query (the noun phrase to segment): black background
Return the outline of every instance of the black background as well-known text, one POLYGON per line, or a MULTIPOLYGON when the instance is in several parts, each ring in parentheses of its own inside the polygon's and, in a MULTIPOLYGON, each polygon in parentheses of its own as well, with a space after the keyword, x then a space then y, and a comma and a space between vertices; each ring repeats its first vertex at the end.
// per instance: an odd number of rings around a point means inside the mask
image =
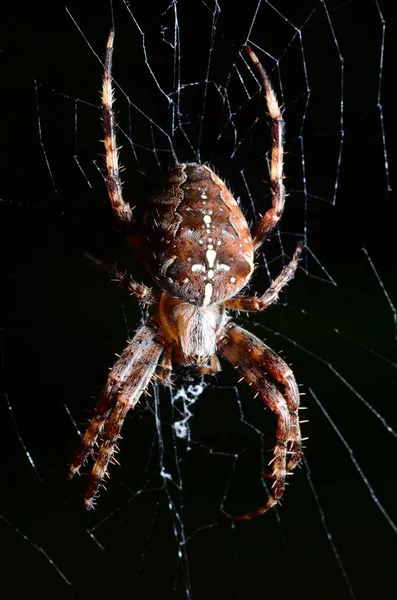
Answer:
MULTIPOLYGON (((192 598, 255 598, 260 597, 351 598, 326 533, 305 466, 291 481, 282 507, 261 519, 235 527, 227 516, 255 508, 262 499, 260 437, 241 422, 233 372, 227 368, 196 402, 191 429, 195 443, 188 457, 181 442, 183 494, 169 485, 169 497, 161 488, 153 407, 156 395, 126 423, 120 461, 94 515, 85 515, 82 508, 83 479, 67 485, 64 473, 78 439, 67 409, 78 423, 88 420, 107 370, 142 316, 136 304, 84 263, 85 250, 128 269, 139 280, 149 281, 117 231, 108 206, 103 181, 92 160, 102 161, 99 97, 102 68, 61 2, 38 2, 28 8, 2 3, 1 190, 2 284, 6 301, 2 331, 2 429, 1 560, 3 597, 75 598, 108 596, 185 598, 189 587, 192 598), (177 555, 181 529, 175 515, 181 516, 187 543, 180 561, 177 555), (29 462, 18 433, 37 467, 39 478, 29 462), (242 452, 235 471, 229 455, 242 452), (68 585, 48 560, 49 556, 72 585, 68 585), (88 534, 93 527, 102 547, 88 534), (147 491, 134 496, 144 480, 147 491), (228 455, 213 455, 206 447, 228 455), (85 177, 73 157, 78 156, 85 177)), ((395 521, 395 439, 375 413, 380 414, 396 429, 396 330, 391 308, 362 248, 366 248, 391 299, 396 298, 393 188, 394 149, 393 62, 395 31, 392 15, 385 12, 386 28, 382 97, 391 178, 387 182, 377 99, 382 26, 375 2, 326 2, 344 65, 345 134, 336 205, 311 199, 307 215, 308 245, 336 281, 337 287, 315 278, 323 274, 309 254, 283 301, 268 314, 252 317, 248 326, 277 350, 284 350, 307 394, 307 462, 329 529, 357 599, 395 591, 396 535, 366 487, 344 445, 311 394, 318 398, 346 440, 381 505, 395 521)), ((320 2, 276 2, 273 6, 302 29, 312 95, 303 137, 311 194, 332 199, 340 131, 338 104, 341 83, 339 55, 320 2), (301 26, 313 7, 319 16, 309 27, 301 26)), ((302 60, 297 39, 281 63, 287 122, 286 185, 291 191, 281 229, 286 255, 290 255, 303 227, 301 155, 299 137, 303 101, 294 101, 305 89, 301 73, 302 60)), ((121 2, 115 2, 115 77, 130 99, 162 125, 167 105, 145 67, 141 37, 121 2)), ((244 186, 236 173, 248 166, 250 192, 257 198, 264 198, 263 148, 268 138, 255 137, 231 160, 231 136, 218 144, 211 133, 219 130, 219 113, 209 94, 201 152, 202 161, 212 163, 244 201, 244 186)), ((258 3, 245 1, 234 8, 222 1, 213 60, 219 82, 237 58, 258 3)), ((173 35, 171 12, 161 16, 167 6, 131 6, 145 36, 149 62, 164 89, 170 89, 169 45, 173 35)), ((204 80, 207 54, 200 51, 200 40, 208 50, 211 14, 200 2, 181 2, 178 7, 185 63, 189 81, 204 80)), ((123 156, 125 195, 139 211, 170 165, 169 152, 161 152, 158 166, 154 152, 138 152, 139 166, 128 148, 123 156)), ((112 20, 109 2, 67 3, 67 7, 96 53, 102 58, 112 20)), ((262 4, 249 41, 280 57, 294 34, 266 3, 262 4)), ((271 437, 275 425, 243 388, 240 395, 245 419, 271 437)), ((175 476, 169 393, 162 390, 160 405, 166 451, 163 466, 175 476)), ((150 129, 134 114, 133 140, 152 149, 150 129)), ((198 159, 180 135, 174 141, 180 160, 198 159)), ((117 93, 121 127, 127 128, 127 102, 117 93)), ((199 118, 185 127, 195 145, 199 118)), ((281 248, 277 239, 265 250, 274 259, 281 248)), ((196 116, 200 101, 192 91, 190 114, 196 116)), ((154 146, 165 147, 164 140, 154 131, 154 146)), ((276 260, 269 267, 274 277, 281 263, 276 260)), ((249 109, 259 114, 256 100, 249 109)))

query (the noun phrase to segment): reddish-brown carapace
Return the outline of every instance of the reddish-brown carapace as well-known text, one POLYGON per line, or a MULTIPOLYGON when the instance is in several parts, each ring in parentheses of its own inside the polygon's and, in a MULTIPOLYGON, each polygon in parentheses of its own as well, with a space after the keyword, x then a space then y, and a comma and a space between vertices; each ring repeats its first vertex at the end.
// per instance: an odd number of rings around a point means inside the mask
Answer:
POLYGON ((142 303, 151 306, 151 315, 146 324, 139 328, 111 370, 96 407, 94 415, 75 455, 68 476, 74 476, 88 457, 94 454, 95 460, 85 491, 85 507, 92 508, 109 464, 113 461, 124 420, 155 376, 163 385, 171 385, 172 370, 184 370, 195 375, 210 375, 220 370, 219 355, 228 360, 260 399, 277 417, 277 427, 273 458, 270 462, 272 484, 269 497, 261 508, 235 519, 250 519, 263 513, 278 502, 283 495, 286 475, 299 463, 302 453, 298 412, 299 394, 294 376, 289 366, 259 339, 233 322, 229 311, 262 311, 276 301, 280 291, 295 274, 301 251, 299 243, 291 260, 261 296, 245 296, 240 293, 250 279, 254 269, 254 253, 275 228, 283 212, 285 199, 283 180, 283 118, 270 82, 255 53, 247 45, 245 50, 262 84, 264 99, 268 111, 272 136, 270 155, 270 180, 271 206, 251 230, 237 203, 225 184, 208 166, 195 163, 179 163, 170 173, 159 192, 152 196, 142 226, 137 226, 131 206, 123 200, 116 136, 111 71, 114 35, 111 30, 107 45, 102 96, 102 112, 107 172, 106 185, 113 212, 125 236, 150 273, 156 285, 153 290, 96 259, 90 259, 108 273, 142 303))

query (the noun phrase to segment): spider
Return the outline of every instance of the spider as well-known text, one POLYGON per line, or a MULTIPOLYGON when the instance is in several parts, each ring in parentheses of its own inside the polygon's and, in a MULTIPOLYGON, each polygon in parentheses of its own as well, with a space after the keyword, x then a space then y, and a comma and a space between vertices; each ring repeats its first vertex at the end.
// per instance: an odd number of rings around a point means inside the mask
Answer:
POLYGON ((295 274, 302 246, 298 244, 292 259, 260 297, 237 295, 249 281, 254 270, 254 253, 275 228, 282 214, 285 201, 285 189, 283 183, 283 117, 269 79, 253 50, 247 45, 245 50, 260 80, 270 119, 272 142, 270 157, 270 186, 272 206, 257 222, 251 234, 245 217, 224 182, 206 165, 194 163, 180 163, 171 171, 160 192, 152 196, 141 229, 135 222, 132 208, 123 198, 113 109, 112 66, 114 33, 112 29, 107 42, 102 93, 102 114, 107 173, 106 186, 113 213, 128 242, 140 257, 159 289, 151 289, 96 259, 91 259, 107 272, 143 304, 152 307, 152 316, 137 331, 111 370, 98 400, 94 415, 75 455, 69 471, 69 478, 74 476, 88 457, 98 451, 85 490, 85 508, 92 509, 110 462, 116 462, 114 456, 126 414, 137 405, 140 397, 156 376, 163 385, 170 385, 172 370, 184 369, 197 375, 211 375, 221 370, 217 352, 229 361, 262 401, 277 417, 277 427, 273 458, 270 462, 272 483, 270 495, 265 504, 253 512, 234 518, 238 520, 254 518, 278 503, 283 494, 286 476, 301 461, 302 449, 298 412, 299 402, 298 387, 291 369, 276 353, 255 336, 237 325, 229 316, 228 311, 262 311, 275 302, 280 291, 295 274))

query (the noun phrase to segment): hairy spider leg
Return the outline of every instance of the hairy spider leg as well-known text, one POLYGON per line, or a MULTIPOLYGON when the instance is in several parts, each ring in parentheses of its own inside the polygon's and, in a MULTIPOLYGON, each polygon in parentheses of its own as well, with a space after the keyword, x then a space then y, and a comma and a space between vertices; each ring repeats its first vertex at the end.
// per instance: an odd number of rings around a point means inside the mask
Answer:
POLYGON ((113 212, 120 223, 124 225, 129 224, 133 218, 132 210, 129 204, 123 200, 121 179, 120 178, 119 155, 115 130, 116 126, 115 117, 113 109, 114 95, 111 72, 112 68, 112 61, 114 38, 114 30, 111 30, 107 42, 102 93, 102 119, 104 135, 104 141, 106 156, 106 164, 107 172, 106 185, 113 212))
POLYGON ((93 508, 96 494, 101 483, 107 471, 107 467, 113 456, 123 423, 127 413, 135 407, 141 395, 147 388, 153 376, 164 347, 157 339, 157 331, 152 327, 145 325, 139 329, 111 370, 104 388, 100 395, 94 415, 75 455, 69 473, 69 479, 75 475, 89 455, 93 454, 99 436, 101 440, 97 457, 85 490, 85 506, 88 510, 93 508))
POLYGON ((277 301, 279 293, 284 286, 293 278, 299 262, 299 258, 302 250, 302 244, 298 243, 292 259, 289 264, 284 267, 280 273, 261 297, 256 296, 250 297, 238 296, 223 302, 223 306, 234 310, 251 311, 261 311, 267 308, 272 304, 277 301))
POLYGON ((132 295, 136 297, 141 304, 148 305, 155 305, 159 303, 160 294, 155 290, 137 282, 129 275, 121 271, 116 267, 105 262, 87 253, 84 256, 91 264, 107 273, 111 280, 111 281, 116 283, 132 295))
POLYGON ((270 156, 270 187, 272 206, 260 219, 256 224, 253 236, 255 250, 259 248, 265 239, 267 239, 278 223, 283 213, 285 202, 285 188, 283 182, 283 154, 284 132, 284 122, 280 108, 277 101, 276 95, 272 87, 270 80, 255 53, 248 45, 245 49, 257 72, 261 81, 265 101, 268 108, 272 140, 272 144, 270 156))
POLYGON ((235 518, 235 520, 249 520, 262 514, 277 503, 283 495, 286 475, 298 464, 302 455, 300 430, 298 413, 299 403, 299 393, 297 383, 289 366, 257 337, 232 323, 227 326, 225 334, 218 346, 219 352, 235 367, 237 371, 252 388, 268 408, 277 415, 278 423, 273 458, 270 463, 272 470, 271 477, 273 481, 271 488, 271 494, 266 503, 255 511, 235 518), (268 376, 284 387, 284 397, 280 392, 268 376), (291 457, 287 463, 287 455, 291 457))
POLYGON ((117 143, 116 131, 117 125, 113 108, 114 98, 114 91, 112 83, 112 61, 115 31, 111 30, 108 38, 106 50, 102 91, 102 117, 107 175, 106 180, 106 185, 108 194, 111 204, 112 211, 120 225, 123 233, 126 237, 128 242, 144 264, 147 265, 147 256, 148 250, 146 242, 135 222, 131 206, 123 198, 121 177, 120 179, 119 150, 117 143))

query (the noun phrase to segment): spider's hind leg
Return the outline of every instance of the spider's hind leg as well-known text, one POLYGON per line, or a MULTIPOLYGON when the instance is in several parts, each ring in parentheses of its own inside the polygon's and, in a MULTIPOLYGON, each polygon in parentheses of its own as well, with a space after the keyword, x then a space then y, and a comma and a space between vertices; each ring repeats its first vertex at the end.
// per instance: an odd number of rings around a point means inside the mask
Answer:
POLYGON ((251 519, 262 514, 277 503, 283 495, 286 475, 298 464, 302 456, 301 438, 298 413, 299 403, 299 393, 297 383, 291 370, 283 360, 257 337, 232 323, 227 326, 225 335, 218 345, 219 351, 227 358, 237 371, 252 388, 268 408, 277 415, 278 423, 273 458, 269 463, 272 469, 271 476, 273 481, 270 497, 264 505, 253 512, 236 518, 238 520, 244 520, 251 519), (278 389, 270 378, 283 387, 284 396, 278 389))

